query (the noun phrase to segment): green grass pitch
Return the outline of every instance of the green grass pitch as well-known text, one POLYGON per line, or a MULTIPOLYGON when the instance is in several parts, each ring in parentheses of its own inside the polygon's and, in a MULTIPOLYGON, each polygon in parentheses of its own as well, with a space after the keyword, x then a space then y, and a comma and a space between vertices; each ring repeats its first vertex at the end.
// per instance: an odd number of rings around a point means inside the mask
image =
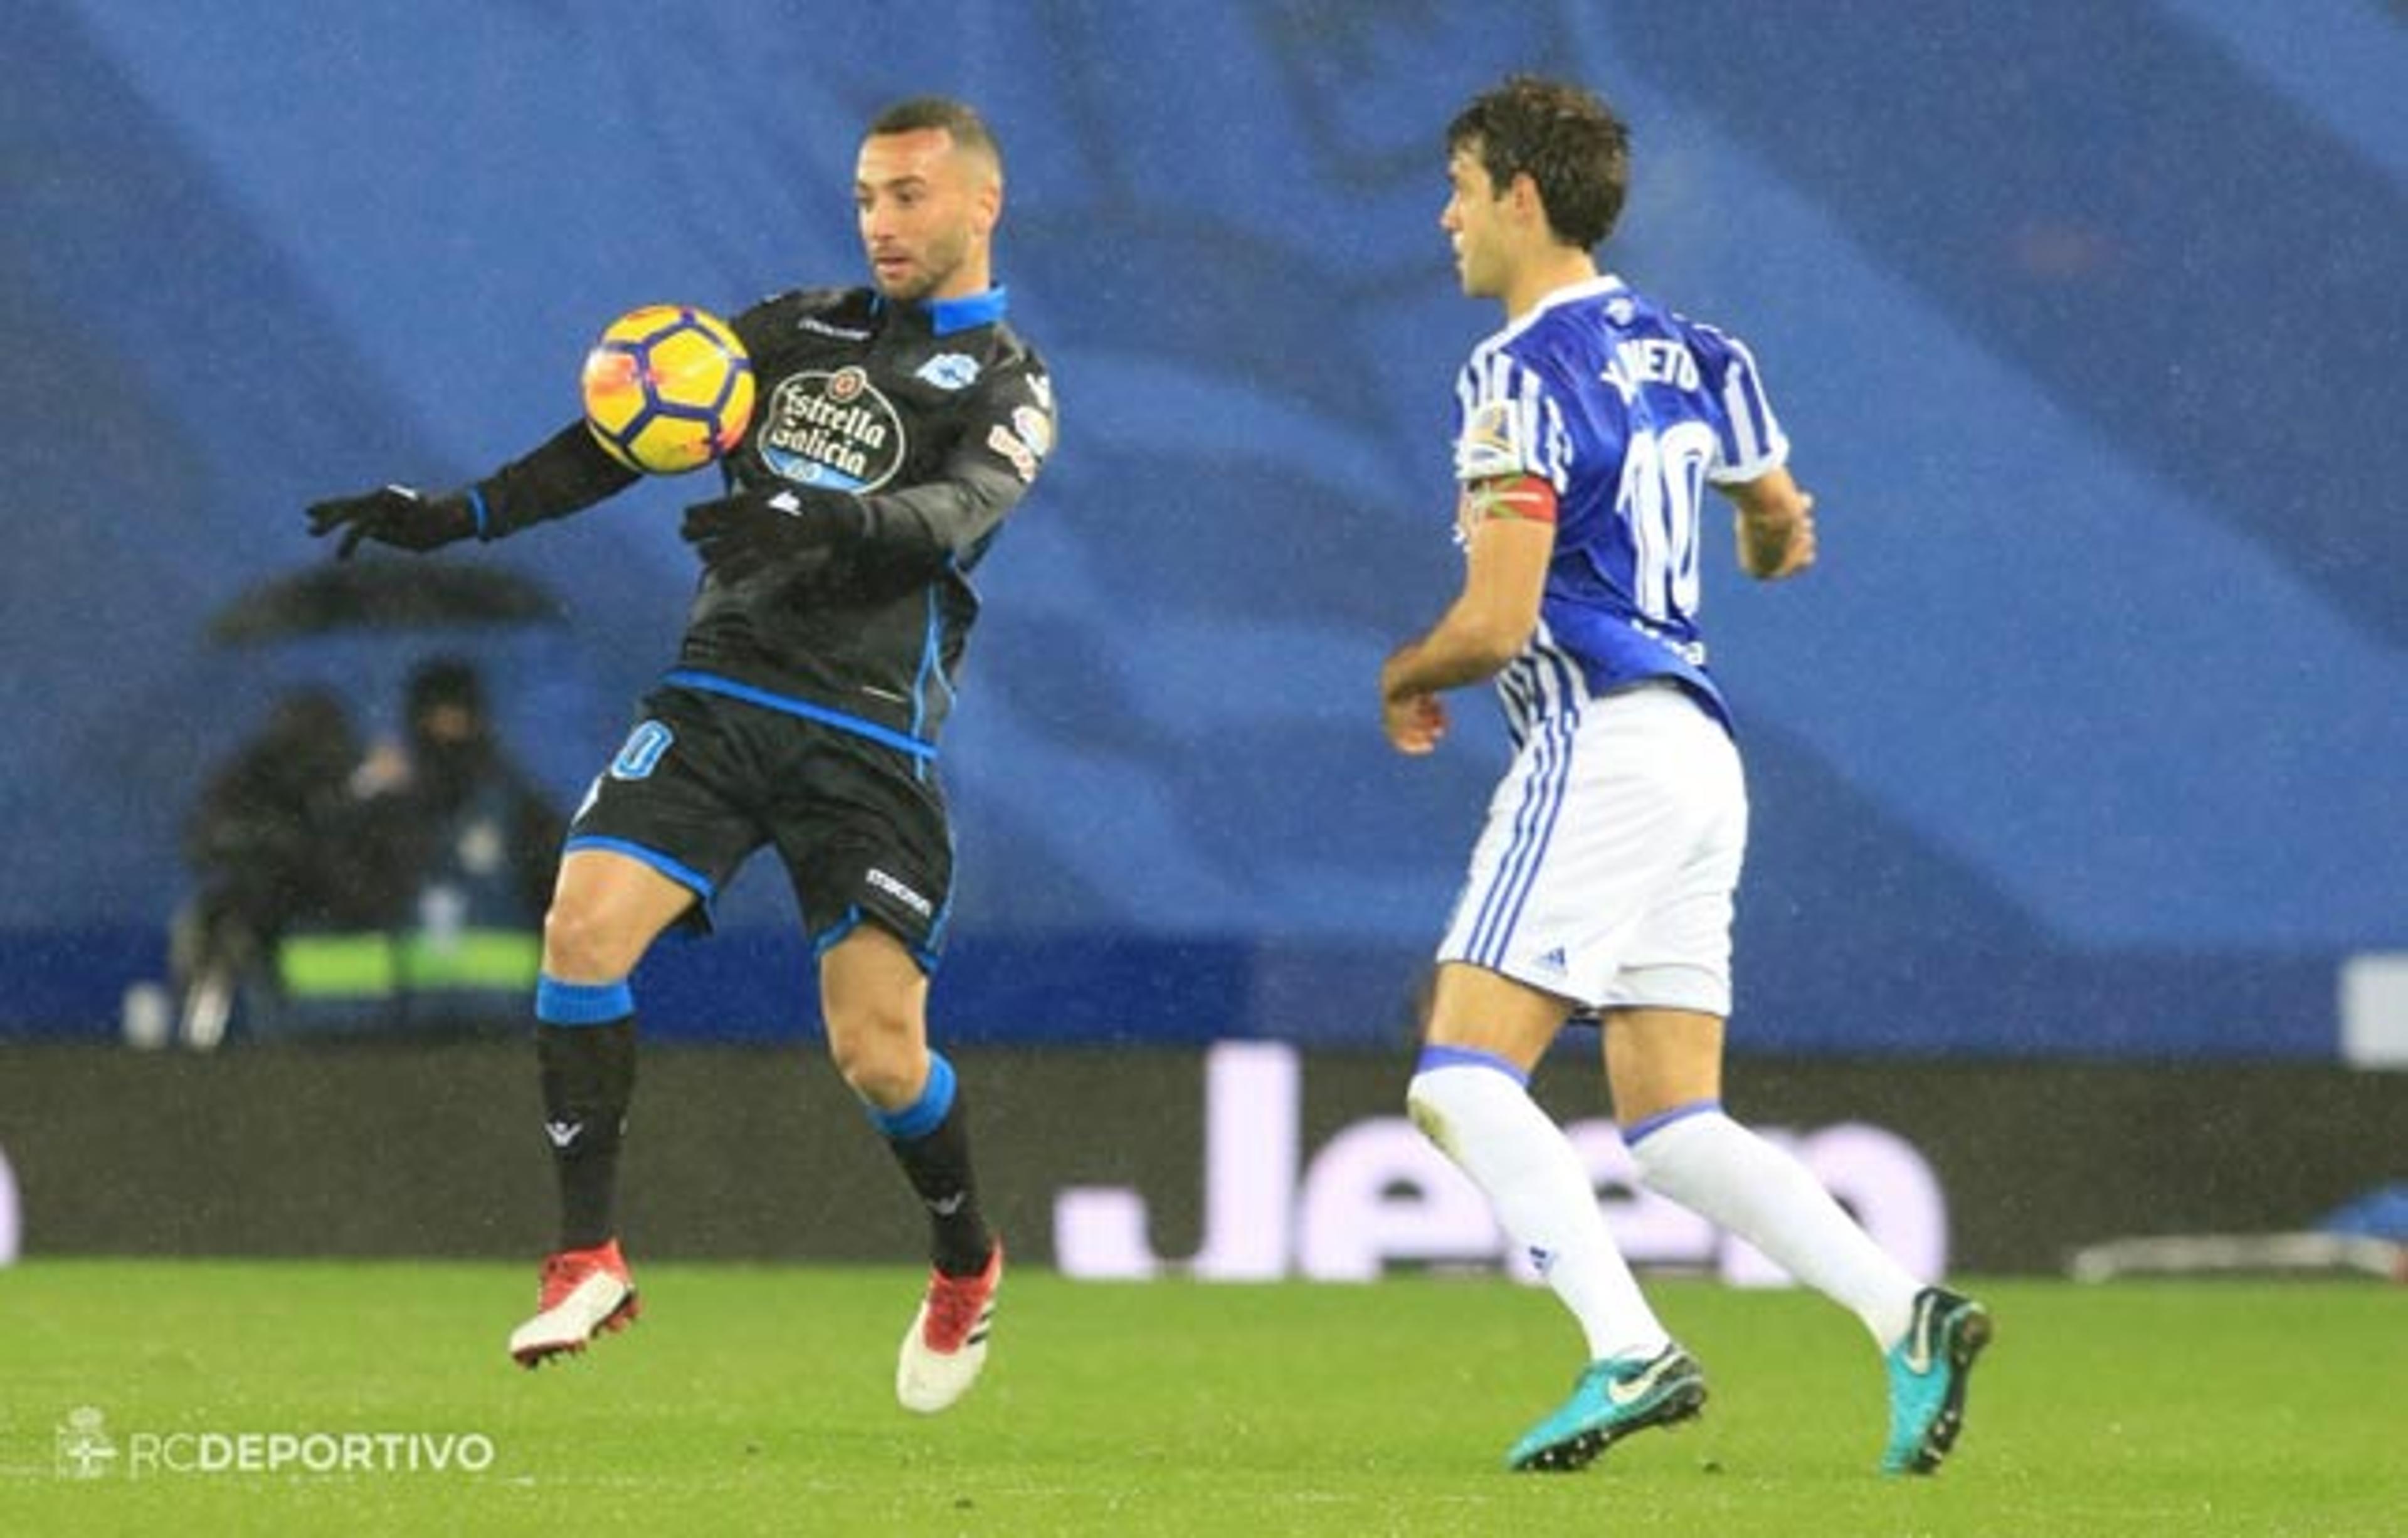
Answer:
POLYGON ((1507 1475, 1502 1449, 1569 1385, 1578 1338, 1547 1295, 1496 1280, 1407 1277, 1370 1286, 1076 1284, 1025 1270, 1008 1277, 988 1377, 953 1413, 922 1420, 892 1402, 893 1353, 919 1283, 903 1270, 639 1265, 646 1318, 580 1359, 528 1374, 509 1365, 501 1343, 532 1298, 533 1268, 464 1264, 35 1260, 0 1273, 0 1533, 597 1533, 1457 1535, 1633 1532, 1799 1538, 1928 1535, 2408 1534, 2408 1291, 2373 1284, 1976 1284, 1998 1315, 2000 1337, 1974 1378, 1968 1432, 1941 1476, 1886 1481, 1872 1473, 1885 1416, 1878 1360, 1853 1320, 1810 1296, 1662 1283, 1658 1307, 1708 1369, 1713 1396, 1699 1424, 1634 1438, 1577 1476, 1507 1475), (134 1436, 277 1434, 483 1438, 489 1468, 130 1473, 134 1436), (88 1407, 120 1455, 89 1479, 62 1473, 62 1429, 88 1407))

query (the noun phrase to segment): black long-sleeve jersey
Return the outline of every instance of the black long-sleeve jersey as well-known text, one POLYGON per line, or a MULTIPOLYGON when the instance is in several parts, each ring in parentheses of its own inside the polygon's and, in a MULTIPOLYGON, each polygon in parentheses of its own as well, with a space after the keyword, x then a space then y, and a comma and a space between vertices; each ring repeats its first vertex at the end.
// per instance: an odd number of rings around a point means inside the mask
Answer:
MULTIPOLYGON (((923 757, 933 755, 980 603, 969 576, 1038 473, 1054 440, 1054 400, 1042 362, 1004 320, 1005 291, 903 306, 859 288, 795 291, 760 302, 730 321, 756 370, 757 408, 738 448, 721 462, 730 490, 767 494, 796 487, 858 498, 864 536, 808 560, 729 582, 705 570, 669 683, 738 697, 864 734, 923 757)), ((482 534, 490 539, 592 506, 639 479, 608 455, 580 421, 474 486, 482 534)))

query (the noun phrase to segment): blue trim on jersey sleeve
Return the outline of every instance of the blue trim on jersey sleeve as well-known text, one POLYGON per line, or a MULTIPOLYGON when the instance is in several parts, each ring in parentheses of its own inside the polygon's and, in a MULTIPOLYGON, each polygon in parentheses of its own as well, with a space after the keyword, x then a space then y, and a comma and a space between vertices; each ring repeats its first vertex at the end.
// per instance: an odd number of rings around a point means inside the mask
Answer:
POLYGON ((609 1024, 632 1016, 636 1009, 630 982, 624 978, 613 983, 584 985, 565 983, 547 974, 539 974, 534 1007, 537 1018, 544 1024, 562 1027, 581 1027, 609 1024))
POLYGON ((1440 1044, 1424 1045, 1416 1060, 1415 1073, 1451 1067, 1484 1068, 1503 1073, 1526 1088, 1529 1075, 1508 1059, 1498 1055, 1477 1049, 1440 1044))
POLYGON ((490 529, 487 502, 480 489, 472 484, 467 490, 466 497, 473 517, 475 537, 480 542, 488 542, 494 537, 490 529))
POLYGON ((910 1104, 892 1112, 867 1106, 870 1121, 883 1136, 894 1142, 911 1142, 929 1135, 941 1124, 953 1107, 957 1094, 957 1076, 952 1065, 941 1054, 931 1050, 929 1072, 921 1093, 910 1104))
POLYGON ((1634 1147, 1638 1143, 1675 1123, 1699 1114, 1719 1114, 1722 1110, 1720 1100, 1709 1099, 1677 1106, 1641 1119, 1622 1128, 1622 1140, 1627 1147, 1634 1147))
POLYGON ((732 698, 862 736, 919 758, 934 759, 938 751, 935 745, 868 720, 816 704, 697 670, 678 668, 664 675, 664 683, 732 698))

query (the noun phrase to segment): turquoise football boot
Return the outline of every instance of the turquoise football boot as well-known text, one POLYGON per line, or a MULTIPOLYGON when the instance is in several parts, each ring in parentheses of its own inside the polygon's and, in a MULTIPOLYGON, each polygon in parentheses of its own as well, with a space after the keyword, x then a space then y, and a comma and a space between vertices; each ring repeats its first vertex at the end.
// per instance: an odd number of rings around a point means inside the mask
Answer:
POLYGON ((1582 1372, 1567 1401, 1525 1435, 1509 1453, 1508 1467, 1516 1472, 1573 1472, 1585 1467, 1615 1441, 1648 1427, 1670 1425, 1698 1416, 1706 1399, 1706 1387, 1699 1365, 1678 1345, 1668 1345, 1653 1358, 1615 1358, 1594 1362, 1582 1372))
POLYGON ((1890 1432, 1881 1465, 1885 1473, 1929 1473, 1935 1472, 1961 1432, 1968 1376, 1977 1358, 1992 1338, 1993 1325, 1986 1309, 1971 1300, 1937 1287, 1926 1287, 1916 1297, 1910 1329, 1885 1357, 1890 1403, 1890 1432))

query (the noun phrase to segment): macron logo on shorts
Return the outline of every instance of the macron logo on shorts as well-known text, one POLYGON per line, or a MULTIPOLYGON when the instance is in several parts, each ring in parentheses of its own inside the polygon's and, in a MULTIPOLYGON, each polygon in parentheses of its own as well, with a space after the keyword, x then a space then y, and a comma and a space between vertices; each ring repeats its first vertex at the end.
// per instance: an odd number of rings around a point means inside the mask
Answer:
POLYGON ((932 913, 933 906, 929 900, 905 884, 880 869, 872 868, 866 872, 865 880, 867 884, 890 896, 922 917, 926 918, 932 913))

